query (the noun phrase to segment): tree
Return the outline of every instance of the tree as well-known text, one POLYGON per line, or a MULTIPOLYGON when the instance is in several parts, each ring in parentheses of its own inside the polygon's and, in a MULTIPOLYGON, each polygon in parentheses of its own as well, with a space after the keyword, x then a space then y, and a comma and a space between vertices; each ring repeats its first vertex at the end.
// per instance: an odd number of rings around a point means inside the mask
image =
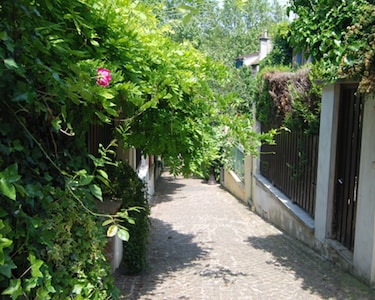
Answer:
POLYGON ((159 15, 160 19, 165 23, 169 23, 175 33, 171 36, 176 40, 180 42, 188 40, 199 49, 214 59, 225 62, 229 66, 233 66, 236 58, 241 55, 258 51, 258 37, 266 31, 270 32, 273 26, 285 19, 285 12, 277 1, 270 2, 266 0, 254 1, 245 1, 225 0, 220 6, 216 0, 202 0, 188 1, 184 2, 171 0, 167 1, 153 0, 152 3, 161 3, 161 7, 165 8, 159 15))
MULTIPOLYGON (((226 141, 232 141, 231 145, 240 141, 245 147, 247 153, 255 153, 259 141, 251 129, 251 103, 249 82, 252 76, 248 69, 235 70, 235 61, 237 57, 244 54, 258 51, 260 34, 270 30, 276 23, 283 19, 285 14, 279 4, 275 1, 271 7, 270 1, 224 1, 221 7, 217 1, 211 0, 179 1, 171 0, 167 1, 149 0, 157 9, 157 15, 163 24, 171 28, 170 36, 174 40, 181 43, 189 42, 196 48, 210 57, 214 61, 224 62, 227 67, 227 79, 224 85, 211 79, 208 86, 214 90, 216 107, 222 113, 214 115, 223 117, 222 121, 218 122, 217 118, 210 124, 221 124, 232 128, 228 132, 233 137, 227 137, 220 143, 230 146, 226 141)), ((220 132, 220 128, 215 129, 220 132)))

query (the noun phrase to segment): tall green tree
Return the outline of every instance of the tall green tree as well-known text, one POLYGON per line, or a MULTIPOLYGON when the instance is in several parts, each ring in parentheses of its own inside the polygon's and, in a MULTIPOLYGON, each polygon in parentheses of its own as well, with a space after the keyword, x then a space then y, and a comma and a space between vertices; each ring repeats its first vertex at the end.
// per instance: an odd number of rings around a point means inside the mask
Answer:
POLYGON ((152 4, 159 3, 159 8, 165 8, 158 13, 160 17, 165 23, 169 23, 174 32, 173 38, 179 41, 188 40, 199 49, 210 55, 213 59, 224 61, 227 65, 233 65, 236 58, 241 55, 258 51, 258 40, 260 35, 267 31, 270 32, 272 27, 276 24, 284 20, 286 15, 285 11, 277 1, 272 2, 265 0, 256 1, 254 0, 243 1, 233 0, 227 0, 220 2, 213 0, 203 0, 185 1, 171 0, 167 1, 153 0, 149 0, 152 4))
MULTIPOLYGON (((223 62, 228 68, 228 75, 231 79, 223 86, 210 81, 210 85, 218 95, 225 95, 235 99, 229 106, 228 112, 234 116, 237 112, 250 114, 251 106, 250 92, 251 88, 251 71, 245 69, 235 70, 235 64, 236 58, 242 55, 259 51, 259 36, 267 31, 272 32, 273 27, 280 21, 285 19, 285 11, 277 1, 272 2, 264 0, 256 1, 252 0, 246 1, 240 1, 228 0, 221 2, 214 0, 200 0, 184 1, 170 0, 166 1, 154 0, 148 0, 153 6, 162 22, 171 28, 171 37, 178 42, 188 41, 196 48, 200 50, 214 60, 223 62)), ((251 115, 243 115, 244 119, 251 119, 251 115)))

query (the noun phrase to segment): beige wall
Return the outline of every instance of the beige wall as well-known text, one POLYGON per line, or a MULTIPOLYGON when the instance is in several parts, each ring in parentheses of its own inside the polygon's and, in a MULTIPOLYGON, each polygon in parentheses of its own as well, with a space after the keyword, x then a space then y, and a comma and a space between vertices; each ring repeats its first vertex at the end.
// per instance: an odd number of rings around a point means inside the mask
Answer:
POLYGON ((246 203, 251 203, 251 199, 252 173, 252 157, 248 155, 245 159, 244 165, 245 169, 245 173, 244 182, 242 182, 234 172, 230 170, 224 170, 224 180, 223 185, 229 192, 242 201, 246 203))

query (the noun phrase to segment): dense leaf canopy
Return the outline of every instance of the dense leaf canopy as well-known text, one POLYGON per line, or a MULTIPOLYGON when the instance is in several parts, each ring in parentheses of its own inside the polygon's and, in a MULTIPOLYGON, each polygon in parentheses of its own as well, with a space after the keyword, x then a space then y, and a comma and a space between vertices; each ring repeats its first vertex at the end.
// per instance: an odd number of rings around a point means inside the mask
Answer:
POLYGON ((375 30, 373 25, 375 20, 375 6, 373 1, 360 0, 350 1, 336 1, 332 0, 318 1, 292 0, 289 9, 295 13, 297 17, 291 24, 291 34, 290 43, 298 50, 303 50, 307 55, 311 55, 314 63, 320 64, 322 72, 323 79, 334 80, 341 78, 348 78, 354 80, 358 80, 360 84, 359 88, 361 92, 370 92, 374 90, 375 69, 374 56, 375 30))

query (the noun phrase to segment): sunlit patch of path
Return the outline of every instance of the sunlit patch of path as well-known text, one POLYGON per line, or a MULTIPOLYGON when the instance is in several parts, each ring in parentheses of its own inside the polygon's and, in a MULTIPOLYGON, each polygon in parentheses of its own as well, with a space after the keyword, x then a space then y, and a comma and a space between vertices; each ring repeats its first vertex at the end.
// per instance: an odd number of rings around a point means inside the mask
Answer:
POLYGON ((310 249, 294 239, 286 235, 251 211, 242 203, 218 185, 210 186, 200 179, 175 177, 165 172, 159 180, 157 190, 152 202, 151 217, 151 232, 148 259, 150 266, 149 270, 138 276, 117 275, 116 282, 122 293, 121 299, 229 299, 342 299, 375 299, 374 292, 361 283, 332 264, 322 259, 310 249))

